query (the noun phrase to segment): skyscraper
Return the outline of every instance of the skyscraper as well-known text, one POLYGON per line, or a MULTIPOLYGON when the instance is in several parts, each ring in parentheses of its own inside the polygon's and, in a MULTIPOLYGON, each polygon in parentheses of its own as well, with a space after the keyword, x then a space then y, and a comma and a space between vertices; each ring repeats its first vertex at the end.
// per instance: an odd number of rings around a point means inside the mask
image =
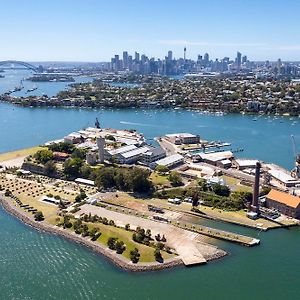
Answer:
POLYGON ((137 52, 135 52, 135 62, 139 62, 140 58, 140 54, 137 52))
POLYGON ((237 52, 236 63, 237 67, 240 68, 241 64, 241 60, 242 54, 239 52, 237 52))
POLYGON ((210 54, 206 53, 204 55, 204 66, 207 67, 209 63, 209 55, 210 54))
POLYGON ((119 55, 115 55, 115 59, 114 57, 115 61, 114 60, 115 64, 115 69, 114 67, 115 71, 119 71, 120 69, 120 64, 119 55))
POLYGON ((186 59, 186 47, 184 47, 184 62, 186 59))
POLYGON ((167 57, 170 62, 172 59, 172 52, 170 49, 168 52, 168 56, 167 57))
POLYGON ((129 52, 125 51, 123 53, 123 67, 125 70, 128 69, 128 53, 129 52))

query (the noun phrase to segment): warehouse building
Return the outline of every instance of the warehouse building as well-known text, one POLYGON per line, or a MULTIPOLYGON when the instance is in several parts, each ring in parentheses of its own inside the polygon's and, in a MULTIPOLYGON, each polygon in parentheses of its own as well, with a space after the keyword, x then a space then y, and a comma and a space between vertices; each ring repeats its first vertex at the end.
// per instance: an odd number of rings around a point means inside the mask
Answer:
POLYGON ((167 140, 177 145, 184 144, 198 144, 200 141, 200 136, 189 133, 177 133, 173 134, 168 134, 165 136, 167 140))
POLYGON ((184 158, 182 155, 178 154, 173 154, 175 155, 168 156, 155 162, 151 164, 151 167, 154 168, 159 165, 164 166, 168 168, 172 168, 183 163, 184 162, 184 158))
POLYGON ((232 152, 230 151, 218 151, 220 152, 204 153, 199 154, 201 160, 206 163, 223 168, 230 168, 231 166, 231 161, 233 158, 234 157, 232 152))
POLYGON ((149 151, 149 147, 145 146, 145 147, 138 148, 131 151, 126 152, 119 154, 117 158, 119 163, 124 164, 131 164, 135 163, 139 160, 143 153, 147 153, 145 152, 149 151))
POLYGON ((156 161, 165 157, 166 157, 166 153, 165 150, 160 147, 149 147, 149 150, 141 155, 140 160, 141 163, 148 166, 152 163, 156 161))
POLYGON ((296 196, 280 191, 279 191, 272 189, 266 197, 266 207, 275 209, 279 211, 281 213, 288 216, 299 219, 300 217, 300 197, 296 196))

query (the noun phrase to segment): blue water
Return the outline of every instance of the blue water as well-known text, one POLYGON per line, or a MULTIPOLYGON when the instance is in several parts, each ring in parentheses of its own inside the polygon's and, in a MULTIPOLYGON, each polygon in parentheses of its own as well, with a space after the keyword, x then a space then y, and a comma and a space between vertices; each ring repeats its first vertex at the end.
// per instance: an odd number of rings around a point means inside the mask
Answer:
POLYGON ((16 87, 20 86, 20 82, 23 78, 23 84, 24 88, 20 91, 12 93, 11 96, 19 97, 34 96, 41 96, 45 94, 51 97, 56 95, 59 91, 66 90, 71 83, 88 82, 93 80, 93 78, 85 76, 74 77, 75 81, 76 82, 34 82, 26 80, 25 79, 32 76, 33 72, 29 70, 17 69, 14 70, 8 69, 3 73, 0 73, 0 75, 4 75, 6 77, 0 79, 0 94, 7 92, 14 89, 16 87), (37 87, 37 89, 31 92, 26 91, 33 88, 33 87, 37 87))
POLYGON ((290 135, 293 134, 300 147, 300 122, 295 118, 281 117, 277 118, 261 116, 255 123, 252 116, 240 115, 226 115, 222 116, 204 115, 196 112, 179 110, 139 110, 129 109, 125 110, 91 109, 57 108, 23 108, 0 102, 0 124, 1 128, 0 137, 1 141, 0 152, 4 152, 31 146, 64 136, 72 131, 81 129, 88 126, 94 126, 95 117, 98 117, 103 127, 135 129, 142 132, 151 143, 154 137, 176 132, 189 132, 198 134, 204 139, 232 142, 232 149, 243 148, 244 152, 238 153, 239 157, 256 158, 270 162, 277 163, 289 169, 293 167, 293 153, 290 135))

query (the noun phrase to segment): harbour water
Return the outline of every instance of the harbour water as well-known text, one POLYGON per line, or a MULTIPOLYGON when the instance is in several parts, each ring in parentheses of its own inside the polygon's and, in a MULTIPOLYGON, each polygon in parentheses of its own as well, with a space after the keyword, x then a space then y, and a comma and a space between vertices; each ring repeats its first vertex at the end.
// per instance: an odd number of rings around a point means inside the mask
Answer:
MULTIPOLYGON (((78 245, 58 237, 39 232, 23 224, 0 209, 0 261, 0 299, 189 299, 298 299, 300 291, 299 280, 300 261, 298 257, 300 250, 300 228, 295 228, 288 230, 283 229, 266 232, 261 232, 232 225, 218 225, 225 229, 235 230, 261 239, 261 246, 249 248, 218 241, 219 246, 231 253, 228 257, 201 267, 186 268, 182 267, 167 271, 143 274, 128 273, 120 270, 105 259, 78 245)), ((5 103, 0 103, 0 153, 31 146, 58 138, 74 130, 93 125, 95 118, 98 117, 103 127, 136 129, 144 133, 151 142, 155 136, 173 132, 189 132, 196 133, 208 140, 218 140, 231 142, 233 148, 245 148, 244 152, 238 154, 243 157, 257 158, 277 163, 289 169, 293 167, 293 153, 290 138, 292 133, 300 144, 300 127, 298 119, 261 116, 254 122, 252 116, 233 115, 215 116, 180 110, 112 110, 25 108, 13 106, 5 103)))
POLYGON ((0 78, 0 94, 7 92, 23 85, 23 89, 15 92, 10 95, 18 97, 34 96, 32 95, 38 96, 47 95, 50 97, 55 96, 58 92, 66 89, 70 83, 84 82, 88 82, 94 80, 91 77, 83 76, 74 77, 75 82, 34 82, 26 80, 27 78, 32 76, 32 71, 24 69, 16 69, 12 70, 7 68, 4 73, 0 73, 0 75, 6 76, 4 78, 0 78), (35 88, 35 90, 28 92, 26 91, 35 88))

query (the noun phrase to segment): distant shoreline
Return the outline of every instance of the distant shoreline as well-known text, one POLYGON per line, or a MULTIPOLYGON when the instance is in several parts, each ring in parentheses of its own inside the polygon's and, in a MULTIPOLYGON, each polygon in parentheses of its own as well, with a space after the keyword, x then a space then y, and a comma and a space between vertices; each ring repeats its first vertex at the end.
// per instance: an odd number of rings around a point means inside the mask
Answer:
POLYGON ((239 115, 252 116, 256 119, 252 121, 254 121, 261 116, 289 117, 300 118, 300 115, 292 115, 287 112, 279 114, 280 113, 264 113, 262 114, 258 112, 248 112, 240 111, 236 112, 223 110, 209 110, 201 108, 197 108, 192 106, 182 107, 178 106, 172 107, 159 107, 127 106, 96 106, 94 107, 86 105, 62 105, 55 102, 55 105, 45 105, 39 104, 34 106, 18 102, 22 98, 17 98, 13 101, 9 101, 2 99, 0 94, 0 103, 10 104, 18 107, 27 108, 34 108, 49 109, 47 108, 56 109, 81 109, 98 110, 96 109, 104 110, 102 109, 113 110, 115 109, 120 110, 158 110, 189 111, 197 113, 197 112, 205 114, 214 114, 219 117, 221 114, 228 115, 239 115))
MULTIPOLYGON (((171 268, 184 265, 181 259, 176 257, 177 258, 169 259, 162 263, 140 263, 134 264, 125 258, 117 254, 113 251, 103 246, 99 243, 91 241, 80 236, 76 234, 63 229, 56 226, 51 225, 44 222, 38 222, 19 209, 10 202, 7 198, 0 196, 0 203, 6 212, 15 217, 25 224, 37 230, 60 236, 71 241, 86 247, 98 254, 102 255, 115 265, 122 269, 126 271, 137 272, 157 271, 171 268)), ((218 257, 214 258, 217 259, 218 257)))

